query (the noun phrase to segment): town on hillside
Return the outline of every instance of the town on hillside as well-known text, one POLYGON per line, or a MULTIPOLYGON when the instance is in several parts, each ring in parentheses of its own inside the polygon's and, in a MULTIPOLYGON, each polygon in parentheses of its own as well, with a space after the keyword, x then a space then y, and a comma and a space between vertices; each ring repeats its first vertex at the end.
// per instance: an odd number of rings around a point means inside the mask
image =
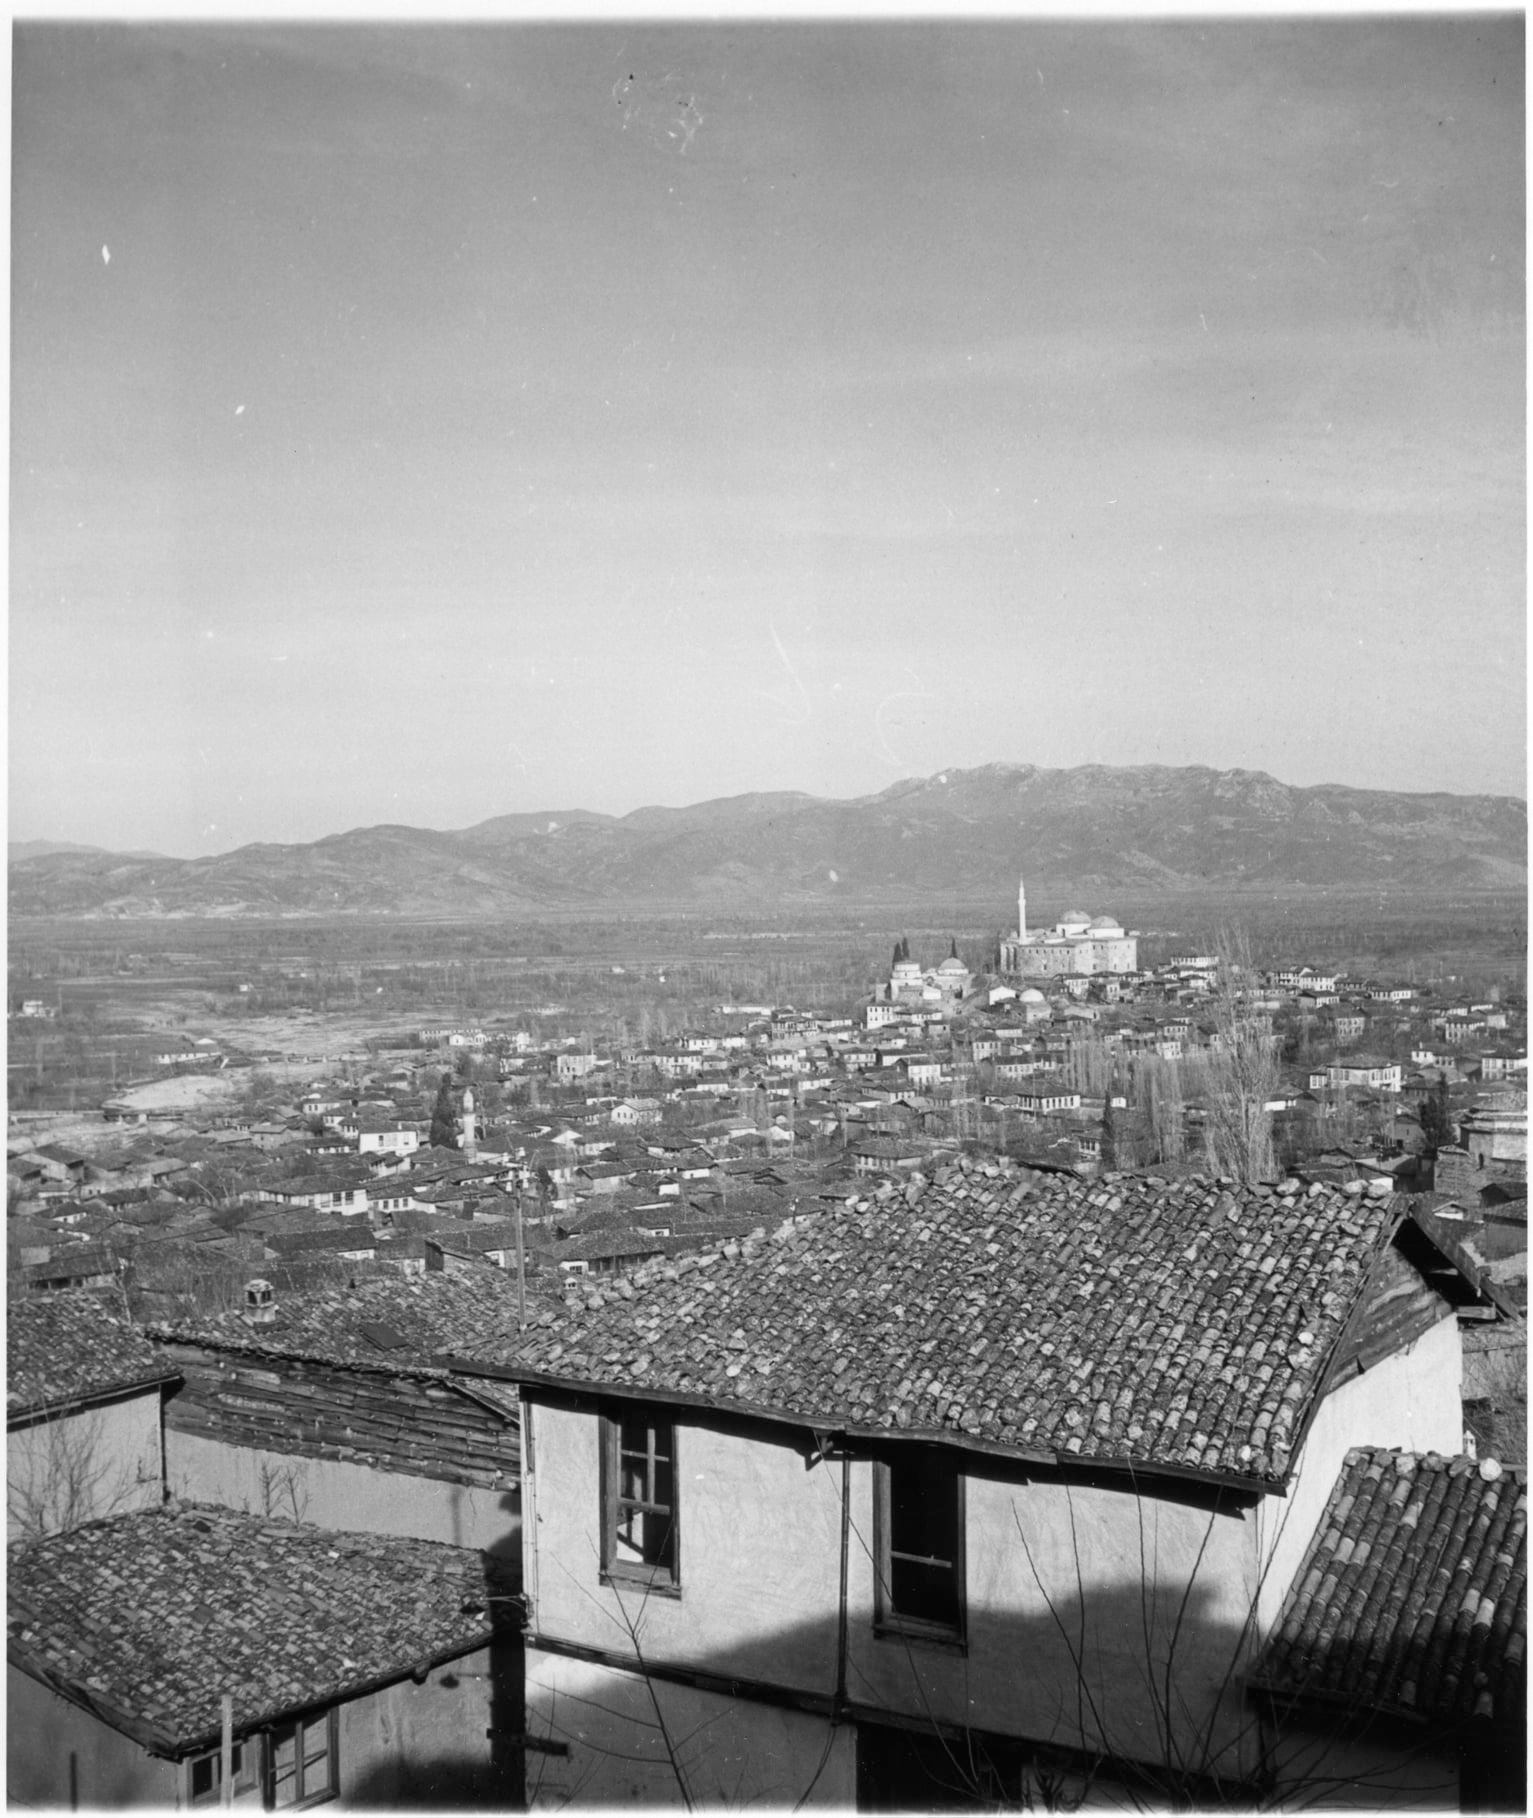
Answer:
MULTIPOLYGON (((551 1009, 396 1021, 315 1065, 316 1033, 262 1051, 211 1017, 158 1025, 97 1102, 47 1106, 12 1093, 7 1135, 9 1799, 29 1806, 404 1804, 522 1809, 625 1803, 884 1809, 1389 1806, 1518 1809, 1525 1803, 1527 1006, 1513 979, 1471 997, 1407 976, 1345 976, 1304 952, 1258 967, 1239 941, 1140 963, 1145 936, 1098 909, 1032 928, 1020 887, 1015 928, 996 941, 881 941, 853 1003, 704 1001, 625 1033, 551 1009)), ((12 1056, 59 1019, 62 996, 27 980, 11 1000, 12 1056)))

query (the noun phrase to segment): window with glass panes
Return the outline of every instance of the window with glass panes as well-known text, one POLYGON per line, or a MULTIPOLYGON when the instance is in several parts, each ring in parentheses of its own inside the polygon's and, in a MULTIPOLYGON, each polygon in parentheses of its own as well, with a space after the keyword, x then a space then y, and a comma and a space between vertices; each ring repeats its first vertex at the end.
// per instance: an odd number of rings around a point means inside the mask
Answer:
MULTIPOLYGON (((261 1805, 267 1810, 314 1805, 338 1797, 337 1723, 333 1710, 249 1734, 233 1744, 232 1805, 261 1805)), ((189 1802, 193 1807, 222 1805, 222 1750, 214 1750, 192 1758, 188 1764, 189 1802)))
POLYGON ((941 1449, 913 1446, 876 1465, 875 1528, 879 1575, 876 1617, 879 1626, 937 1639, 962 1640, 964 1625, 963 1482, 956 1456, 941 1449))
POLYGON ((638 1406, 613 1410, 603 1418, 603 1466, 604 1568, 609 1575, 637 1579, 659 1588, 679 1585, 679 1557, 676 1495, 675 1424, 656 1409, 638 1406))
POLYGON ((266 1807, 273 1809, 311 1804, 335 1797, 337 1790, 336 1729, 333 1712, 273 1727, 267 1734, 266 1807))
MULTIPOLYGON (((222 1805, 222 1750, 218 1749, 190 1759, 190 1803, 193 1807, 222 1805)), ((260 1738, 253 1736, 235 1741, 232 1750, 232 1770, 233 1802, 244 1803, 259 1791, 260 1738)))

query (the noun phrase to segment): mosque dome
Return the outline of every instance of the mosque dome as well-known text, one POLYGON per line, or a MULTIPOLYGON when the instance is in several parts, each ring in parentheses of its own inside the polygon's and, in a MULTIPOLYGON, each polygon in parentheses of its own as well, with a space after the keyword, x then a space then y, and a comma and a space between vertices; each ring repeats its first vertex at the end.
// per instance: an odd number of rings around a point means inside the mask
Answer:
POLYGON ((1084 911, 1074 909, 1067 912, 1061 919, 1061 926, 1090 926, 1090 919, 1084 911))
POLYGON ((1019 993, 1018 1001, 1022 1003, 1042 1003, 1046 1001, 1043 993, 1036 988, 1029 987, 1019 993))
POLYGON ((1092 919, 1090 925, 1092 929, 1118 933, 1122 932, 1121 925, 1115 918, 1105 915, 1101 915, 1092 919))
POLYGON ((937 968, 938 974, 948 974, 965 973, 967 969, 962 961, 955 956, 950 956, 941 962, 937 968))

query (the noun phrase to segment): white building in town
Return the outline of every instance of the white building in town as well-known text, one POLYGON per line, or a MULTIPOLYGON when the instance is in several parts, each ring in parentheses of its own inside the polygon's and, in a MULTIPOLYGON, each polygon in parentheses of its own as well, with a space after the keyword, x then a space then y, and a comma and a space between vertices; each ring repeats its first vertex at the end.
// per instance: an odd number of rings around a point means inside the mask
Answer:
POLYGON ((1049 931, 1033 934, 1028 932, 1024 879, 1020 879, 1018 893, 1018 926, 1016 935, 1001 942, 1001 972, 1027 978, 1039 978, 1132 972, 1137 970, 1137 934, 1125 930, 1113 917, 1102 915, 1093 918, 1080 910, 1070 910, 1049 931))

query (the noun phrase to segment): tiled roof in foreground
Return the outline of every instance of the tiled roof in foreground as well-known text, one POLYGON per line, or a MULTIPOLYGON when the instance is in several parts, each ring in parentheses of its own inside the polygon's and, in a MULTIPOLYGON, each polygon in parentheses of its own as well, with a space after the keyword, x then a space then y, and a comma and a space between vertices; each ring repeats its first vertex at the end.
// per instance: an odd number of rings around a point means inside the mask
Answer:
POLYGON ((7 1416, 13 1420, 51 1408, 177 1377, 178 1372, 161 1358, 139 1330, 99 1295, 82 1290, 11 1299, 7 1311, 7 1416))
POLYGON ((1319 1527, 1252 1683, 1278 1693, 1450 1724, 1476 1716, 1521 1725, 1525 1701, 1527 1484, 1525 1476, 1467 1458, 1356 1448, 1349 1452, 1319 1527))
POLYGON ((175 1756, 217 1743, 221 1693, 233 1694, 236 1731, 243 1733, 288 1711, 335 1702, 481 1645, 491 1637, 492 1614, 514 1606, 492 1603, 485 1557, 478 1552, 420 1540, 301 1527, 212 1507, 187 1505, 108 1519, 8 1551, 8 1642, 11 1662, 69 1694, 156 1753, 175 1756))
POLYGON ((1175 1183, 1127 1176, 1021 1184, 980 1168, 950 1169, 923 1191, 837 1208, 771 1239, 685 1260, 605 1292, 596 1310, 568 1319, 546 1316, 519 1342, 514 1325, 484 1334, 464 1357, 538 1378, 676 1394, 824 1428, 950 1438, 1031 1454, 1131 1462, 1270 1483, 1286 1478, 1333 1345, 1401 1214, 1393 1201, 1324 1188, 1235 1190, 1197 1177, 1175 1183))

